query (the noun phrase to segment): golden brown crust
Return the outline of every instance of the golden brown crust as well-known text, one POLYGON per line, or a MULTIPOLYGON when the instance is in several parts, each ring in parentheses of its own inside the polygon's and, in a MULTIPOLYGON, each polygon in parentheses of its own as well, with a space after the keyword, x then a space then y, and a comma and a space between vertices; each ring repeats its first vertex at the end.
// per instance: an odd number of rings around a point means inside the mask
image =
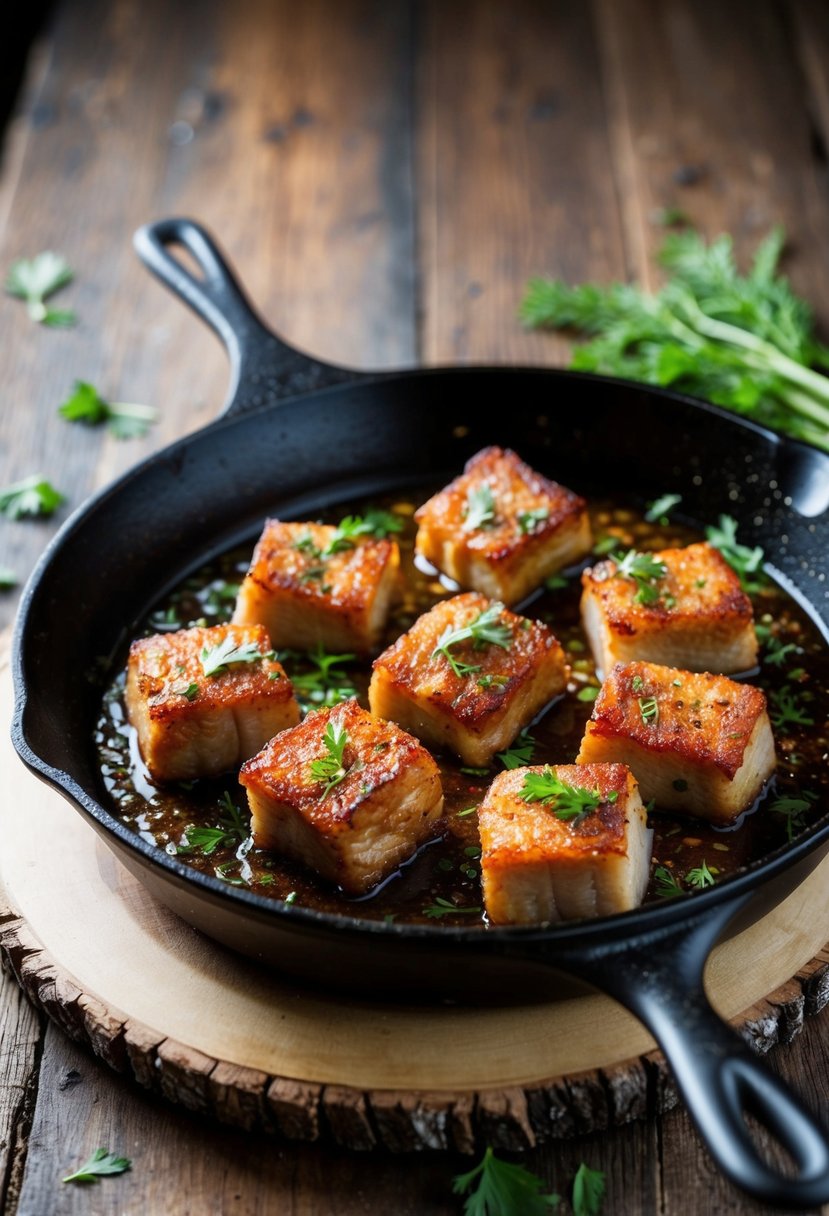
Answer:
POLYGON ((354 699, 311 713, 298 725, 281 733, 242 766, 239 779, 243 786, 279 803, 288 804, 317 830, 329 835, 348 830, 356 814, 370 802, 382 798, 384 789, 405 771, 420 770, 423 784, 431 789, 433 803, 440 797, 441 787, 439 771, 433 758, 417 740, 392 723, 374 717, 364 711, 354 699), (325 795, 325 782, 314 777, 311 771, 312 762, 329 756, 323 737, 330 720, 346 732, 347 738, 342 764, 348 771, 344 779, 325 795))
POLYGON ((473 641, 464 641, 452 647, 451 653, 459 661, 481 670, 461 677, 455 673, 444 655, 435 651, 446 631, 464 627, 490 606, 491 601, 476 592, 468 592, 437 603, 373 662, 374 672, 381 672, 385 683, 403 695, 415 697, 436 712, 449 714, 468 729, 474 730, 502 709, 528 680, 536 676, 542 664, 555 667, 558 674, 558 691, 563 691, 569 672, 561 645, 547 626, 503 609, 498 620, 510 630, 511 644, 508 650, 492 644, 477 650, 473 641), (479 681, 489 682, 489 687, 482 687, 479 681))
POLYGON ((468 461, 462 474, 418 509, 414 516, 419 525, 415 548, 421 555, 460 582, 514 603, 543 581, 546 576, 589 551, 591 539, 585 501, 570 490, 538 474, 511 450, 492 446, 482 450, 468 461), (494 518, 479 527, 470 528, 468 516, 468 494, 488 485, 494 502, 494 518), (526 516, 524 528, 521 524, 521 517, 526 516), (529 519, 533 512, 542 514, 529 519))
POLYGON ((723 675, 688 672, 644 662, 634 662, 626 665, 616 664, 604 682, 595 703, 587 733, 592 737, 629 739, 653 753, 671 753, 692 764, 715 767, 732 780, 742 765, 747 747, 758 719, 766 713, 766 699, 761 690, 753 686, 736 682, 723 675), (656 702, 658 717, 648 713, 648 705, 652 698, 656 702))
POLYGON ((204 711, 227 708, 265 696, 271 703, 288 702, 293 698, 293 687, 282 667, 272 656, 271 642, 266 631, 261 625, 243 626, 225 624, 206 628, 197 627, 140 639, 131 644, 128 668, 129 677, 137 695, 145 701, 150 721, 157 722, 191 716, 194 710, 204 711), (260 661, 233 664, 224 671, 211 676, 205 675, 201 660, 202 652, 219 645, 229 638, 235 646, 255 645, 263 657, 260 661))
POLYGON ((545 772, 545 766, 534 766, 506 771, 496 777, 479 809, 479 825, 484 863, 489 870, 554 859, 565 863, 585 857, 624 856, 627 852, 628 800, 638 786, 627 765, 598 763, 584 766, 572 765, 547 766, 565 783, 574 787, 598 792, 602 799, 597 808, 575 822, 559 819, 552 808, 538 802, 527 803, 521 796, 526 774, 545 772))

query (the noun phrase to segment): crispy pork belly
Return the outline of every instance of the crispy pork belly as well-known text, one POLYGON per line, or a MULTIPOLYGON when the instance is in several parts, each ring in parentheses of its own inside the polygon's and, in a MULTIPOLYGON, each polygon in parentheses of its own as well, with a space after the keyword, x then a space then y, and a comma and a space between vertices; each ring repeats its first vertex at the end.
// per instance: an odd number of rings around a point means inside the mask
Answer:
POLYGON ((443 808, 443 794, 437 764, 419 742, 391 723, 373 718, 353 700, 309 714, 301 724, 279 735, 241 768, 240 781, 246 789, 252 815, 251 832, 255 844, 300 862, 349 893, 358 894, 368 891, 414 853, 419 844, 434 833, 443 808), (342 757, 338 764, 325 738, 339 739, 342 757))
POLYGON ((523 768, 500 773, 491 786, 478 812, 482 852, 481 863, 484 900, 488 919, 495 924, 533 924, 607 915, 631 909, 641 903, 648 882, 652 839, 636 781, 624 764, 595 764, 582 767, 571 765, 523 768), (587 791, 599 800, 595 808, 569 819, 559 818, 556 801, 526 801, 522 796, 527 774, 552 775, 571 788, 587 791))
POLYGON ((668 549, 646 555, 664 567, 664 576, 653 579, 644 589, 633 577, 624 576, 615 560, 605 560, 583 573, 582 620, 600 675, 610 670, 614 663, 641 659, 695 671, 733 672, 746 671, 757 663, 757 644, 751 603, 740 584, 738 576, 717 550, 705 542, 682 548, 668 549))
POLYGON ((337 541, 337 528, 313 523, 287 523, 269 519, 255 549, 252 562, 241 586, 233 617, 235 624, 264 624, 275 647, 309 650, 318 645, 330 650, 367 654, 377 647, 395 590, 400 561, 398 545, 393 540, 356 537, 350 541, 337 541))
POLYGON ((419 525, 416 541, 416 551, 462 586, 476 590, 508 604, 517 604, 554 572, 580 559, 591 549, 592 539, 586 503, 573 492, 535 472, 512 451, 490 446, 469 459, 462 474, 422 506, 414 515, 419 525))
POLYGON ((690 672, 642 662, 614 666, 601 688, 577 758, 579 765, 614 760, 628 764, 637 778, 644 801, 654 799, 658 807, 684 813, 727 826, 752 805, 775 768, 774 742, 764 694, 757 688, 716 674, 690 672))
POLYGON ((396 722, 431 746, 456 752, 467 765, 482 766, 489 763, 496 752, 506 747, 549 701, 565 691, 569 670, 562 647, 546 625, 519 616, 476 593, 466 593, 438 603, 375 660, 369 691, 370 705, 374 714, 396 722), (504 644, 487 643, 472 637, 447 646, 448 654, 440 649, 454 631, 475 625, 485 613, 494 621, 504 644))
POLYGON ((269 738, 299 721, 300 712, 290 680, 273 656, 269 637, 262 626, 221 625, 209 628, 193 628, 136 640, 130 648, 125 696, 129 720, 136 729, 141 754, 153 778, 160 781, 186 780, 213 775, 235 768, 258 751, 269 738))

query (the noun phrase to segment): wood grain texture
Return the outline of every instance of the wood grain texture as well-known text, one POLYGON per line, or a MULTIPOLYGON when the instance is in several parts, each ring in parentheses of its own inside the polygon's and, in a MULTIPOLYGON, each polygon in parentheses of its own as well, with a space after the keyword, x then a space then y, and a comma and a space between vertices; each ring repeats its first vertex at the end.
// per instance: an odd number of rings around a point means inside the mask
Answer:
POLYGON ((43 1030, 38 1013, 9 974, 4 969, 0 976, 0 1210, 12 1211, 20 1188, 36 1094, 43 1030))

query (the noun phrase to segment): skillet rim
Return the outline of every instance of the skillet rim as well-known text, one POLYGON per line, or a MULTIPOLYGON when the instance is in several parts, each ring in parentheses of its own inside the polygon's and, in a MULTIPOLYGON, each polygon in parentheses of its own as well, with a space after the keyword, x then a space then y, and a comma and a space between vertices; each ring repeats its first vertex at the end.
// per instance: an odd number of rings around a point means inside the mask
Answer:
MULTIPOLYGON (((712 887, 607 916, 544 926, 496 926, 474 927, 388 922, 321 911, 255 894, 184 865, 156 845, 148 843, 86 792, 70 773, 46 762, 29 742, 25 722, 29 699, 24 657, 29 612, 53 558, 91 514, 158 463, 173 459, 193 442, 252 418, 312 399, 319 400, 355 389, 440 376, 463 377, 469 374, 542 375, 565 382, 575 380, 611 387, 627 387, 650 397, 712 415, 718 425, 750 433, 767 444, 770 451, 803 450, 824 460, 829 468, 829 455, 817 447, 773 431, 757 422, 690 395, 643 382, 556 367, 470 364, 358 373, 353 379, 259 405, 239 407, 234 396, 218 417, 152 453, 85 500, 70 515, 41 554, 23 590, 13 631, 11 661, 14 698, 11 732, 13 747, 29 769, 72 803, 104 838, 115 836, 114 848, 128 850, 140 865, 160 870, 165 879, 185 888, 193 887, 213 904, 245 912, 258 921, 285 923, 358 937, 383 935, 408 941, 451 942, 495 952, 508 943, 543 940, 569 946, 589 945, 670 927, 729 901, 736 903, 763 884, 802 861, 829 839, 829 811, 799 839, 781 846, 712 887)), ((802 589, 768 562, 772 572, 808 613, 826 639, 827 625, 802 589)))

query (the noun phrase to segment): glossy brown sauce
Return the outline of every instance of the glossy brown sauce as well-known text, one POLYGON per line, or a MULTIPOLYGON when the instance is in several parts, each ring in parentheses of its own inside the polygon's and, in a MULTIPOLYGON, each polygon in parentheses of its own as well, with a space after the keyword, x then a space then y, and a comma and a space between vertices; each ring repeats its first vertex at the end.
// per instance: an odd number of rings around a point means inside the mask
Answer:
MULTIPOLYGON (((498 759, 484 772, 466 770, 450 756, 438 756, 445 796, 444 835, 422 847, 415 857, 366 897, 356 900, 326 885, 301 867, 253 846, 246 832, 249 818, 244 793, 232 772, 220 778, 155 787, 145 770, 123 706, 123 669, 106 694, 95 736, 103 775, 116 815, 145 839, 193 868, 262 895, 354 917, 483 926, 476 808, 503 762, 498 759), (194 826, 226 830, 213 848, 188 846, 187 833, 194 826)), ((762 641, 760 669, 748 676, 770 696, 773 717, 778 699, 812 721, 775 726, 779 770, 757 805, 732 830, 715 829, 701 821, 653 811, 649 818, 654 831, 652 875, 645 902, 666 897, 672 882, 684 893, 709 880, 699 873, 703 865, 716 883, 791 840, 827 811, 829 788, 826 727, 829 698, 829 656, 819 632, 799 606, 777 586, 767 581, 751 595, 762 641)), ((535 742, 531 750, 515 756, 516 763, 573 763, 592 707, 590 698, 598 687, 593 661, 579 623, 579 572, 570 570, 554 589, 544 591, 518 611, 548 623, 565 648, 573 670, 568 691, 528 730, 535 742)), ((184 582, 148 617, 141 635, 229 620, 253 545, 227 554, 184 582)), ((319 518, 333 524, 348 513, 364 514, 370 505, 393 511, 405 522, 400 541, 403 577, 400 601, 390 620, 384 645, 390 643, 436 600, 454 592, 435 575, 415 567, 413 509, 433 491, 429 487, 415 500, 388 499, 345 503, 319 518)), ((617 547, 645 550, 685 545, 702 537, 682 524, 647 524, 640 511, 599 503, 590 508, 599 552, 615 539, 617 547)), ((348 660, 335 667, 348 677, 338 685, 345 694, 353 687, 365 707, 370 664, 348 660)), ((319 670, 304 657, 287 652, 279 655, 289 675, 300 679, 319 670)), ((304 709, 316 704, 305 687, 297 691, 304 709)))

